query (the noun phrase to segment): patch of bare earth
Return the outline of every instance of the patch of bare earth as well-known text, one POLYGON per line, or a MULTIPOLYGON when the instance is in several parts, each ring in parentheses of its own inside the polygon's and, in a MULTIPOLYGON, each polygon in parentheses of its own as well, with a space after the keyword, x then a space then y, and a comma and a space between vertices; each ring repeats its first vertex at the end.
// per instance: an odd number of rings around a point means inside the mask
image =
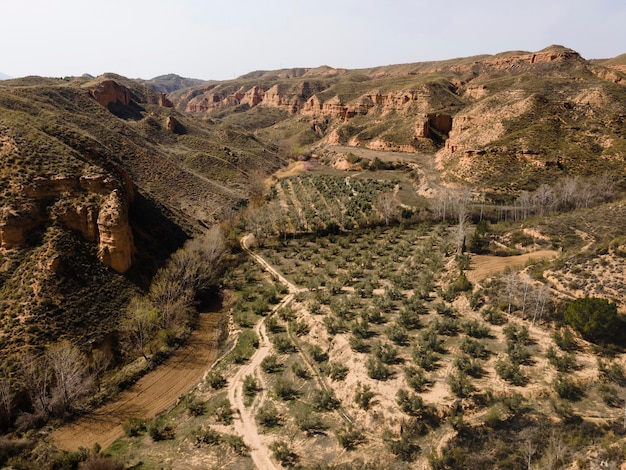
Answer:
POLYGON ((186 346, 178 351, 164 364, 144 376, 129 389, 120 393, 115 400, 56 430, 51 436, 55 445, 64 450, 76 450, 81 447, 92 448, 95 443, 99 443, 103 448, 107 448, 118 438, 123 435, 123 424, 131 417, 150 419, 165 411, 174 404, 180 396, 188 392, 200 381, 216 359, 219 344, 219 330, 223 323, 224 313, 204 313, 199 315, 199 321, 186 346))
POLYGON ((559 252, 555 250, 540 250, 535 252, 514 256, 510 256, 506 257, 489 255, 472 255, 470 269, 466 272, 467 277, 470 282, 475 283, 489 276, 503 271, 508 268, 518 268, 523 267, 525 263, 531 259, 538 260, 545 258, 551 259, 557 256, 559 252))

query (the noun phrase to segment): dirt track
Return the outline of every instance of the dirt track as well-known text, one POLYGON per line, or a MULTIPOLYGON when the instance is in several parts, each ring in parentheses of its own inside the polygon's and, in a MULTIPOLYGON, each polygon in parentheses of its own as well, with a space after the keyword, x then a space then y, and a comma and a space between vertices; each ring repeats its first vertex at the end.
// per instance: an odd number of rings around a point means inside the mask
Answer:
POLYGON ((530 259, 538 260, 542 258, 553 258, 557 256, 559 252, 554 250, 542 250, 521 255, 504 257, 500 256, 482 255, 472 255, 470 269, 466 274, 469 281, 475 283, 485 278, 490 275, 503 271, 508 267, 522 267, 530 259))
POLYGON ((60 448, 66 450, 76 450, 80 447, 91 448, 97 442, 105 449, 123 434, 122 424, 132 417, 151 418, 166 410, 175 403, 178 398, 190 390, 203 379, 204 375, 216 359, 218 344, 218 327, 223 313, 205 313, 200 315, 199 323, 186 346, 178 352, 165 363, 143 377, 129 389, 119 394, 114 401, 56 430, 51 436, 54 443, 60 448))

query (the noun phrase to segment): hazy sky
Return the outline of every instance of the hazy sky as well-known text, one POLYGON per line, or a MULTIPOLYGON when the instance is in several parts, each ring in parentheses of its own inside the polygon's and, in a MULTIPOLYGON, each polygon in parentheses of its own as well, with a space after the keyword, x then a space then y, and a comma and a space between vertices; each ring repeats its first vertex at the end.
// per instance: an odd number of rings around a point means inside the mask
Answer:
POLYGON ((15 77, 27 75, 62 76, 113 72, 130 77, 150 78, 167 73, 205 79, 228 79, 256 70, 327 65, 335 67, 354 68, 452 58, 514 50, 536 51, 555 43, 575 49, 585 58, 606 58, 626 53, 626 0, 450 0, 443 2, 424 0, 67 0, 0 0, 0 71, 15 77))

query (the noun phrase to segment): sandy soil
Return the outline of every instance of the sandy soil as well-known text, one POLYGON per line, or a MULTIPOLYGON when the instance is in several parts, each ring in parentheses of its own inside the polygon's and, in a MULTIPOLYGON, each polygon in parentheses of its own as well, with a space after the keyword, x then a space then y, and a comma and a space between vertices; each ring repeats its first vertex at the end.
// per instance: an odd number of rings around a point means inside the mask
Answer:
POLYGON ((516 256, 501 257, 503 256, 481 255, 472 255, 470 269, 465 273, 470 282, 475 283, 485 278, 490 275, 503 271, 509 267, 523 267, 526 262, 530 259, 538 260, 542 258, 555 258, 560 252, 553 250, 541 250, 516 256))
POLYGON ((214 362, 218 351, 218 329, 223 317, 223 313, 202 313, 197 326, 186 346, 180 350, 164 364, 143 377, 129 389, 119 394, 115 400, 60 428, 51 435, 52 441, 60 448, 66 450, 76 450, 80 447, 92 448, 95 443, 99 443, 105 449, 123 434, 122 424, 132 417, 151 418, 163 412, 173 405, 181 395, 186 393, 202 380, 204 375, 214 362))

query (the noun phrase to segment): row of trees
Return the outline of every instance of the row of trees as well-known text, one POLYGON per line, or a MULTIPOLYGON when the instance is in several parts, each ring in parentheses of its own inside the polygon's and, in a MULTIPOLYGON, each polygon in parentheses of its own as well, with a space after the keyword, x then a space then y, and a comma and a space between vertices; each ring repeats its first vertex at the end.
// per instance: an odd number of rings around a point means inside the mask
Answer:
POLYGON ((220 226, 216 226, 203 235, 187 241, 184 246, 173 254, 166 265, 157 272, 151 284, 148 294, 132 298, 128 305, 120 323, 123 343, 131 356, 137 350, 147 359, 149 352, 154 352, 185 335, 189 327, 195 300, 210 286, 216 284, 223 269, 226 252, 226 245, 220 226))

